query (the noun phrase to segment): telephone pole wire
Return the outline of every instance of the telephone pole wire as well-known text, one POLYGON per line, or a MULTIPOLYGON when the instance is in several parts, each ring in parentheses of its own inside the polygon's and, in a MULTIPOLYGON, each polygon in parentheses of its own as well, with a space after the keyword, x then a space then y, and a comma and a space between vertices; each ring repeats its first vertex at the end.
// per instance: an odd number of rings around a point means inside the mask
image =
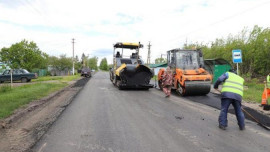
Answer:
POLYGON ((148 51, 147 62, 148 66, 150 63, 150 59, 151 51, 151 47, 150 40, 148 46, 148 51))
POLYGON ((72 73, 74 76, 74 45, 75 41, 74 43, 75 39, 73 37, 72 41, 73 49, 73 55, 72 60, 73 64, 72 73))

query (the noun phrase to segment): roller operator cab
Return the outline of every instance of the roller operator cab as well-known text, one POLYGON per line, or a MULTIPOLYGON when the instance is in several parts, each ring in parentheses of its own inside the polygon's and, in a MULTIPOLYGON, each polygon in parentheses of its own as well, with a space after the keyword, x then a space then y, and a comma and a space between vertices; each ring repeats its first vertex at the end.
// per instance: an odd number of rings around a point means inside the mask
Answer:
MULTIPOLYGON (((171 68, 173 72, 173 81, 172 88, 177 90, 176 91, 176 92, 183 96, 188 95, 204 95, 209 93, 211 88, 212 75, 207 72, 204 68, 204 64, 203 55, 201 50, 190 50, 172 49, 174 50, 167 51, 167 57, 168 65, 172 67, 171 68)), ((162 84, 161 86, 162 79, 165 69, 160 69, 159 73, 158 74, 158 80, 159 86, 162 90, 162 84)))
POLYGON ((150 81, 153 76, 153 72, 149 67, 145 66, 143 61, 139 55, 139 49, 143 47, 143 45, 139 43, 116 43, 115 45, 114 43, 113 62, 113 66, 110 70, 110 79, 114 85, 116 85, 119 89, 130 88, 148 89, 153 87, 153 85, 149 83, 151 82, 150 81), (126 57, 124 57, 123 52, 125 51, 129 51, 130 56, 126 57))

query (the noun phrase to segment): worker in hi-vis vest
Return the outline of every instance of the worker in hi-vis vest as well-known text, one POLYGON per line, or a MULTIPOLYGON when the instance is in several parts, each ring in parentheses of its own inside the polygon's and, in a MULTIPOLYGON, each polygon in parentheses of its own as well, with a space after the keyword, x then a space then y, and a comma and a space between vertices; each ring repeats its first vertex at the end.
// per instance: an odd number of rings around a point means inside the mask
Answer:
POLYGON ((214 89, 218 90, 218 86, 223 82, 222 88, 221 91, 221 109, 218 121, 219 121, 219 128, 223 130, 225 130, 228 125, 227 115, 230 104, 232 104, 234 108, 236 117, 238 122, 238 125, 240 130, 244 130, 245 128, 245 124, 244 120, 245 118, 244 114, 241 109, 241 103, 243 95, 243 89, 244 79, 236 74, 234 70, 233 69, 219 77, 217 81, 216 81, 214 85, 214 89))
POLYGON ((265 88, 263 92, 262 97, 261 105, 264 105, 268 104, 267 101, 268 97, 269 99, 270 93, 270 73, 267 75, 265 88))

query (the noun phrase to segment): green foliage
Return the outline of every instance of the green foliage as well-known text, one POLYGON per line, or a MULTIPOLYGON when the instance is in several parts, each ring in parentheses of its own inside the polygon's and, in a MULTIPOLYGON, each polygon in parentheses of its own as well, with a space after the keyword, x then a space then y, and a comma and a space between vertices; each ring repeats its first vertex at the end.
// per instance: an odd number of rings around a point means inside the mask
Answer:
POLYGON ((98 63, 98 57, 94 56, 96 57, 93 57, 89 59, 88 60, 88 64, 91 69, 98 70, 97 61, 98 63))
POLYGON ((78 70, 82 68, 82 65, 80 61, 79 63, 79 59, 77 55, 76 55, 74 63, 74 68, 78 70))
POLYGON ((248 75, 252 77, 263 76, 267 75, 270 71, 270 28, 263 29, 262 27, 254 26, 252 30, 249 31, 248 29, 244 28, 241 32, 236 35, 229 35, 226 39, 222 38, 223 39, 217 39, 209 45, 208 43, 204 44, 195 43, 193 44, 186 45, 183 47, 187 49, 190 48, 202 48, 204 55, 204 59, 218 58, 222 58, 230 62, 234 66, 235 70, 237 65, 232 63, 232 49, 242 49, 242 57, 243 63, 239 64, 240 73, 244 75, 248 75))
POLYGON ((73 63, 72 62, 72 58, 66 57, 66 55, 60 55, 60 57, 58 61, 58 68, 59 70, 72 69, 73 63))
POLYGON ((164 63, 166 63, 168 61, 164 58, 156 58, 155 60, 155 64, 164 63))
POLYGON ((72 58, 66 57, 66 55, 60 55, 60 57, 52 56, 49 57, 49 65, 56 69, 60 70, 71 69, 72 69, 72 58))
POLYGON ((109 64, 108 66, 108 70, 111 68, 113 68, 113 64, 109 64))
POLYGON ((108 70, 108 68, 107 59, 105 58, 103 58, 100 63, 99 69, 100 68, 102 70, 108 70))
POLYGON ((39 49, 36 44, 32 41, 30 42, 26 40, 22 40, 21 42, 13 44, 10 48, 2 48, 0 52, 0 56, 2 61, 6 63, 12 68, 22 68, 26 69, 30 71, 34 68, 45 68, 47 67, 48 55, 39 50, 39 49))

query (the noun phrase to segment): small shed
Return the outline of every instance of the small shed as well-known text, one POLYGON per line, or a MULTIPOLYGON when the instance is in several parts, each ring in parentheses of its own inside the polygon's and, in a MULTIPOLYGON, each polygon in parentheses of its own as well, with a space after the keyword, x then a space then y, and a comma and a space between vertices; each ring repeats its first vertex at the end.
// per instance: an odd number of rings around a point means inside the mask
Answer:
POLYGON ((213 83, 215 83, 219 76, 220 76, 231 69, 232 67, 230 63, 227 60, 220 58, 216 59, 206 59, 204 60, 205 68, 209 73, 213 75, 213 83))
POLYGON ((167 63, 160 63, 156 64, 149 64, 150 70, 151 68, 154 72, 154 75, 158 75, 158 73, 161 68, 166 68, 167 67, 167 63))

